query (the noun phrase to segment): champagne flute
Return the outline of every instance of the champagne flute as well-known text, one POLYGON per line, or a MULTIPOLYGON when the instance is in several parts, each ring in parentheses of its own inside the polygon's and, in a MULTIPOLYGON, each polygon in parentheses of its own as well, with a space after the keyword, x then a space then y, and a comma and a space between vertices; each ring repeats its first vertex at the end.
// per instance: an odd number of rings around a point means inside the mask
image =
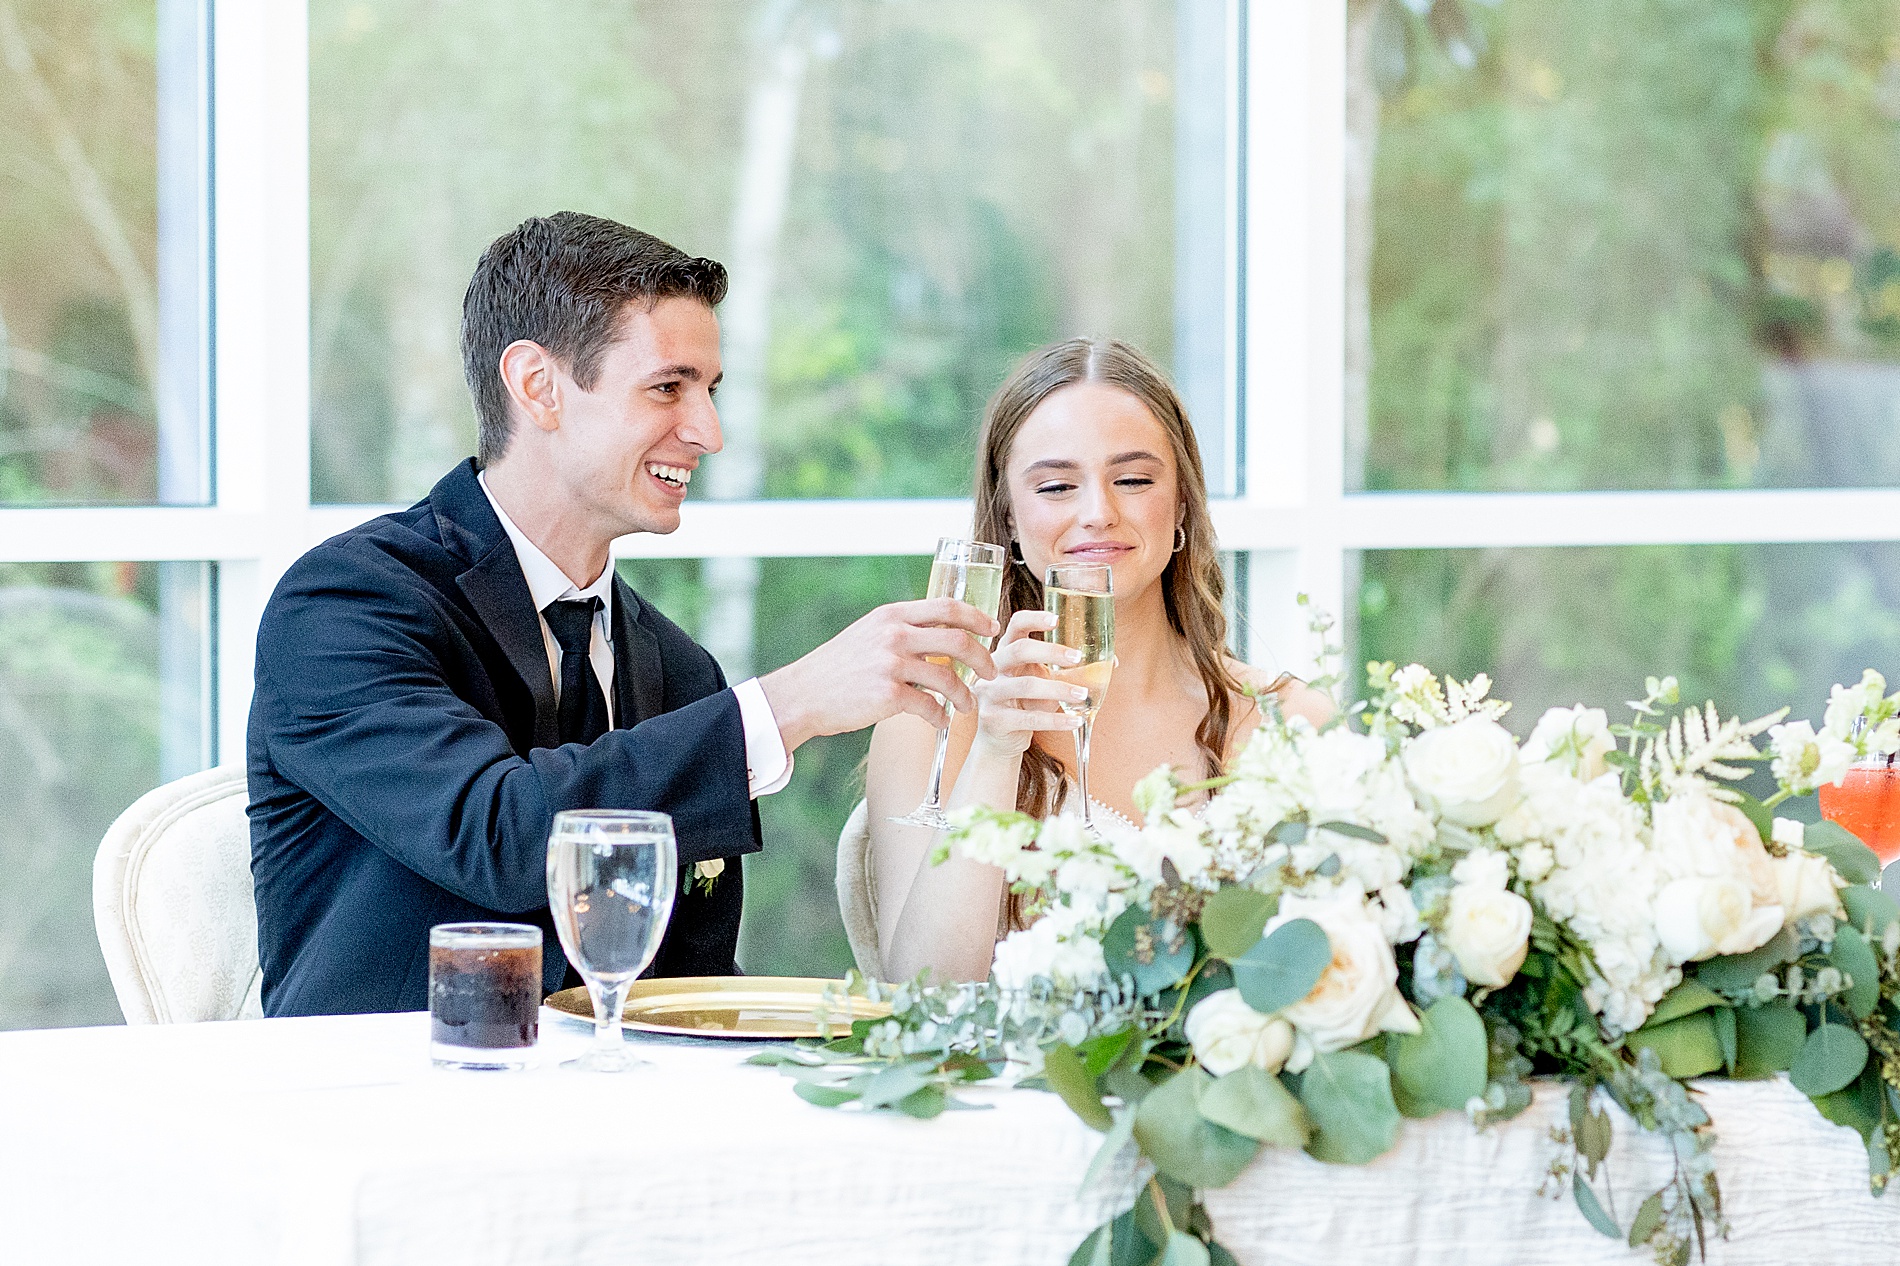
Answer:
MULTIPOLYGON (((949 597, 970 604, 994 619, 999 605, 1005 559, 1003 550, 993 544, 941 537, 932 562, 927 598, 949 597)), ((896 823, 941 830, 950 826, 941 802, 942 782, 949 736, 949 726, 938 731, 928 791, 925 801, 909 814, 891 820, 896 823)), ((966 686, 974 675, 968 666, 944 656, 927 656, 927 661, 951 666, 966 686)), ((949 701, 931 692, 949 712, 949 701)), ((987 649, 991 639, 979 639, 987 649)))
POLYGON ((1099 564, 1053 565, 1047 570, 1044 589, 1045 610, 1056 617, 1056 625, 1044 638, 1082 653, 1080 665, 1052 670, 1055 678, 1086 689, 1086 698, 1080 702, 1059 704, 1063 711, 1082 718, 1076 733, 1078 784, 1084 829, 1099 835, 1093 820, 1088 788, 1089 753, 1093 721, 1105 697, 1112 671, 1114 655, 1114 617, 1111 567, 1099 564))
POLYGON ((561 1067, 594 1072, 622 1072, 651 1066, 628 1052, 622 1037, 622 1013, 628 989, 656 954, 671 914, 678 885, 676 848, 672 820, 666 813, 628 810, 559 811, 555 816, 547 853, 547 881, 553 920, 562 948, 585 982, 595 1011, 596 1035, 593 1048, 583 1057, 563 1063, 561 1067))

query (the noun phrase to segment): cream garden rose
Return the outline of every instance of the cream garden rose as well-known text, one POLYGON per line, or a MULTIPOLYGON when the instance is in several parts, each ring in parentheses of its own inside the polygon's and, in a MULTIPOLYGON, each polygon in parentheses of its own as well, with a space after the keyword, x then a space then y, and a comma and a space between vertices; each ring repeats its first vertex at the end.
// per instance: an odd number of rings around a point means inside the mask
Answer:
POLYGON ((1279 913, 1267 924, 1267 934, 1294 918, 1309 918, 1326 932, 1331 948, 1330 962, 1310 993, 1280 1013, 1295 1028, 1295 1043, 1285 1066, 1291 1071, 1302 1071, 1316 1055, 1344 1049, 1383 1031, 1418 1033, 1419 1020, 1397 988, 1397 965, 1383 929, 1356 893, 1343 899, 1310 899, 1291 894, 1282 899, 1279 913))
POLYGON ((1460 883, 1451 893, 1441 939, 1457 959, 1461 973, 1473 984, 1495 988, 1509 983, 1526 959, 1533 912, 1527 900, 1505 888, 1460 883))
POLYGON ((1846 917, 1837 892, 1847 884, 1824 857, 1802 851, 1793 851, 1773 861, 1784 919, 1790 924, 1823 913, 1839 918, 1846 917))
POLYGON ((1780 879, 1755 827, 1739 809, 1702 794, 1674 795, 1652 811, 1653 840, 1662 868, 1670 878, 1656 895, 1655 922, 1659 938, 1672 961, 1679 963, 1747 952, 1767 942, 1784 923, 1780 879))
POLYGON ((1518 751, 1514 738, 1500 725, 1486 717, 1473 717, 1423 732, 1408 742, 1402 755, 1405 771, 1414 788, 1448 821, 1470 828, 1492 825, 1512 808, 1517 798, 1518 751))
POLYGON ((1219 1077, 1249 1065, 1276 1074, 1285 1064, 1294 1044, 1294 1026, 1282 1017, 1265 1015, 1253 1009, 1234 988, 1211 993, 1190 1011, 1185 1024, 1186 1035, 1204 1069, 1219 1077))

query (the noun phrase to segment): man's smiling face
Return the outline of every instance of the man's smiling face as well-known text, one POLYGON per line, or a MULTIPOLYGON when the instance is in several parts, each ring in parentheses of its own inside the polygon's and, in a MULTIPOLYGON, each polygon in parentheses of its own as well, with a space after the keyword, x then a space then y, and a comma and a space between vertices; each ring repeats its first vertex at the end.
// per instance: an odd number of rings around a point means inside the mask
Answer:
POLYGON ((713 396, 721 375, 718 319, 710 305, 693 296, 662 297, 650 307, 630 302, 620 315, 614 339, 603 352, 592 388, 582 388, 564 368, 556 367, 561 422, 551 438, 554 473, 564 496, 616 535, 638 532, 669 533, 679 528, 681 505, 702 456, 720 451, 723 441, 713 396))

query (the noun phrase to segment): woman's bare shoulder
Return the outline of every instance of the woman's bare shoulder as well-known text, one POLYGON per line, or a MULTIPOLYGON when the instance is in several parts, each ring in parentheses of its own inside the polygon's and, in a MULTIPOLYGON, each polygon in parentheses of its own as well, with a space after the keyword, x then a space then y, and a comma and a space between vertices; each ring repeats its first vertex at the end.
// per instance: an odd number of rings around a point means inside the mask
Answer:
POLYGON ((1229 667, 1238 681, 1257 695, 1273 694, 1285 715, 1303 717, 1317 727, 1333 718, 1337 710, 1333 699, 1326 693, 1289 674, 1272 673, 1237 660, 1229 660, 1229 667))

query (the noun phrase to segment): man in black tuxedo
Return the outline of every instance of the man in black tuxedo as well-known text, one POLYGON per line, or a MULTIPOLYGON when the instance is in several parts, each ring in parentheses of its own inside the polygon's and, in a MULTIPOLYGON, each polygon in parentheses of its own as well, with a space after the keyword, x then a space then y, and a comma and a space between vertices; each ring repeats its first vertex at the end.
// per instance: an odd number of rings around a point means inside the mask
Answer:
MULTIPOLYGON (((624 533, 675 531, 693 469, 723 446, 713 397, 721 373, 716 305, 725 295, 725 269, 614 222, 566 212, 525 222, 485 251, 464 298, 464 366, 479 417, 479 457, 451 470, 421 503, 328 540, 291 566, 260 622, 247 753, 264 1011, 275 1016, 425 1008, 428 928, 442 922, 511 918, 544 927, 544 984, 556 989, 568 973, 545 904, 545 844, 554 812, 577 807, 658 809, 673 816, 683 875, 761 848, 755 798, 787 783, 795 749, 807 738, 861 728, 903 709, 944 724, 933 690, 966 709, 975 701, 938 655, 993 673, 979 638, 998 633, 994 620, 945 599, 880 607, 793 665, 729 689, 713 657, 614 575, 609 548, 624 533)), ((738 866, 679 899, 652 974, 732 974, 743 890, 738 866)))

